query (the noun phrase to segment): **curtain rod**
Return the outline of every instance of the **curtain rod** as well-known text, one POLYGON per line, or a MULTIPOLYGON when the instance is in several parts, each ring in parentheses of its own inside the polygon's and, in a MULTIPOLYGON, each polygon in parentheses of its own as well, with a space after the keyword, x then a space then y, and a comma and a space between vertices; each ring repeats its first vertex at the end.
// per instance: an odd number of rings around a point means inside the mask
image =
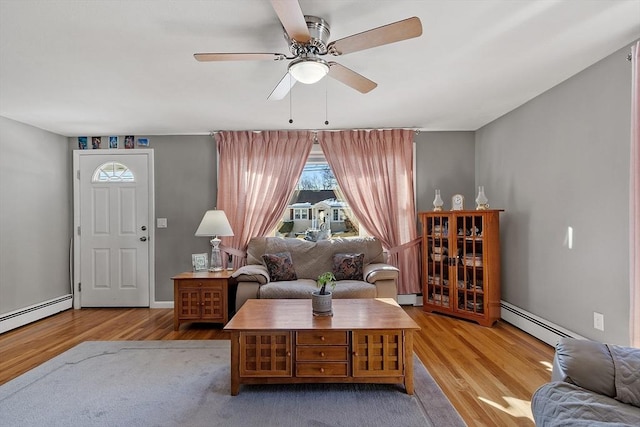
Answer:
MULTIPOLYGON (((417 128, 354 128, 348 128, 346 129, 341 129, 319 130, 315 129, 315 130, 306 129, 300 130, 283 129, 273 130, 237 130, 245 132, 259 133, 269 131, 307 131, 316 134, 320 132, 327 132, 350 131, 363 131, 386 130, 413 130, 417 135, 422 131, 417 128)), ((223 130, 216 130, 214 131, 210 131, 209 135, 212 137, 218 133, 225 131, 223 130)))

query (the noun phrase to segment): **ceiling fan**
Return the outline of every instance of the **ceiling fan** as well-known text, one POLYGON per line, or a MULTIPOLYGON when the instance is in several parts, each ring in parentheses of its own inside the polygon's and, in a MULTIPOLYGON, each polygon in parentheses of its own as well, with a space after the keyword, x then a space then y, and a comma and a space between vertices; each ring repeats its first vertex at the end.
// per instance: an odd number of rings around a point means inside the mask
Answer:
POLYGON ((321 57, 328 54, 338 56, 404 40, 420 36, 422 32, 421 20, 417 17, 413 17, 369 30, 327 43, 330 35, 330 29, 328 23, 320 17, 304 15, 297 0, 271 0, 272 5, 284 29, 284 34, 292 56, 280 53, 194 53, 195 60, 206 62, 211 61, 265 60, 279 61, 290 60, 288 71, 268 97, 271 100, 280 100, 286 96, 296 81, 307 84, 314 84, 327 75, 362 93, 367 93, 375 88, 377 84, 349 68, 332 61, 327 61, 321 57))

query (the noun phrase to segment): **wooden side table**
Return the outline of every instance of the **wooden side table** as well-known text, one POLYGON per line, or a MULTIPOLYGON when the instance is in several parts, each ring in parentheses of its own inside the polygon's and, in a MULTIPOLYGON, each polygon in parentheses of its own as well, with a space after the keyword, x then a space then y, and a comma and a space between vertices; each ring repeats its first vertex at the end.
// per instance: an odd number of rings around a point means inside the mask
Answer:
POLYGON ((233 271, 225 270, 218 272, 185 272, 173 277, 174 285, 174 330, 178 330, 181 323, 192 322, 220 323, 224 325, 228 322, 229 292, 229 285, 233 271))

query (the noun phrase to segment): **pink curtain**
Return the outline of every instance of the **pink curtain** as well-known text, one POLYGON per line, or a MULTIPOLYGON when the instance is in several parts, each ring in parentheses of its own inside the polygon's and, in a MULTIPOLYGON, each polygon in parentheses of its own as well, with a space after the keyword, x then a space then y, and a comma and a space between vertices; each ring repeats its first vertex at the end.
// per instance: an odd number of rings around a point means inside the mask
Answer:
POLYGON ((630 191, 630 279, 631 291, 630 324, 631 346, 640 347, 640 42, 636 42, 632 50, 632 91, 631 144, 630 191))
POLYGON ((398 288, 398 294, 420 293, 419 274, 419 240, 417 235, 413 183, 413 130, 377 130, 367 131, 361 130, 356 131, 322 132, 318 134, 318 139, 326 158, 332 169, 347 202, 362 226, 370 233, 381 241, 389 256, 388 262, 400 269, 398 288))
POLYGON ((251 237, 263 236, 272 231, 281 219, 309 155, 313 142, 312 135, 306 131, 275 131, 253 132, 248 131, 228 132, 217 133, 219 169, 218 168, 218 181, 217 208, 225 211, 234 232, 233 237, 221 237, 221 248, 226 252, 234 255, 234 269, 244 264, 245 251, 251 237))

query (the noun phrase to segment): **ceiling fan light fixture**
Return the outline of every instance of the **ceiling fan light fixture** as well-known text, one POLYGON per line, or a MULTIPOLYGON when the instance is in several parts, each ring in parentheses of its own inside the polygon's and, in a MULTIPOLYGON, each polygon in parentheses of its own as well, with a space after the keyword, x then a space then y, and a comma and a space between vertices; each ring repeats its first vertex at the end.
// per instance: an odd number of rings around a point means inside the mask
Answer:
POLYGON ((329 66, 327 62, 319 58, 300 58, 290 62, 288 69, 289 73, 298 81, 305 84, 312 84, 319 81, 329 73, 329 66))

